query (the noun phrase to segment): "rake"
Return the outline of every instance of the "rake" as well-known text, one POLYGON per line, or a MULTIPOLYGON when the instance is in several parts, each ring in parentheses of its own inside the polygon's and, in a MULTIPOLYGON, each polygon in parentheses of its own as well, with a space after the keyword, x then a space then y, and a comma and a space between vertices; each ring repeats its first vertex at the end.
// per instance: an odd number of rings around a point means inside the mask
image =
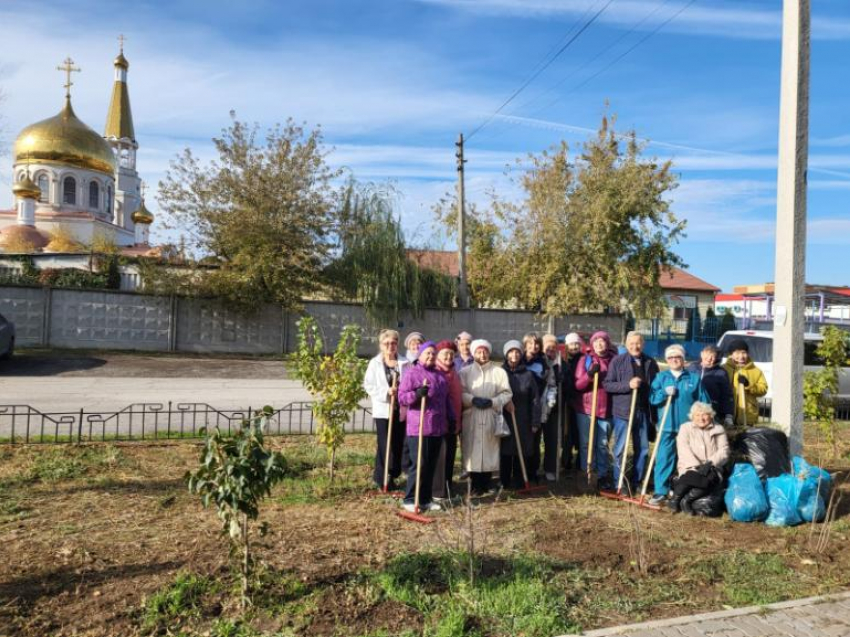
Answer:
POLYGON ((538 491, 546 490, 548 487, 541 485, 531 486, 529 481, 523 453, 522 444, 519 435, 519 431, 514 411, 510 413, 512 421, 517 452, 519 457, 521 470, 525 487, 516 491, 517 494, 523 494, 532 493, 538 491))
MULTIPOLYGON (((418 436, 418 442, 416 472, 414 508, 413 512, 402 510, 397 512, 397 515, 408 520, 423 524, 432 524, 435 520, 422 515, 420 507, 420 490, 422 470, 422 451, 424 423, 424 417, 427 400, 427 396, 423 396, 421 400, 418 436)), ((422 385, 427 387, 427 379, 422 385)))

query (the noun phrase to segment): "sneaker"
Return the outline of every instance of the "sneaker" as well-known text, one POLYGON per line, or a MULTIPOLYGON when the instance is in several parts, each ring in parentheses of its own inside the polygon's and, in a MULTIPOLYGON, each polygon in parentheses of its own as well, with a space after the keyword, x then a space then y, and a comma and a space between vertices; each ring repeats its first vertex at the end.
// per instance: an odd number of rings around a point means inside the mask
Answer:
POLYGON ((667 498, 666 494, 660 493, 662 494, 655 494, 648 500, 648 504, 655 506, 660 506, 667 498))
POLYGON ((546 480, 550 482, 554 482, 556 479, 556 477, 554 473, 550 473, 548 471, 545 475, 546 480))
POLYGON ((415 504, 411 503, 410 504, 406 503, 405 502, 402 506, 402 508, 406 511, 412 513, 416 513, 416 508, 415 504))
POLYGON ((666 504, 669 510, 674 514, 680 512, 680 498, 674 497, 667 500, 666 504))
POLYGON ((435 501, 433 501, 423 506, 425 507, 422 508, 426 511, 442 511, 442 506, 438 503, 435 501))

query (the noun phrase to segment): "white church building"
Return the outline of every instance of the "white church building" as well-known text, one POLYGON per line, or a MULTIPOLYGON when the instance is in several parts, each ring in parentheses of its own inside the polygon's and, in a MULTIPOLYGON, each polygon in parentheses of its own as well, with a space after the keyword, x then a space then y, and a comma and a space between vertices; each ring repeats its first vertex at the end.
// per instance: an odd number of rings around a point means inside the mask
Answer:
POLYGON ((71 105, 71 74, 78 70, 69 57, 60 68, 67 74, 65 104, 57 115, 29 125, 20 132, 14 145, 13 164, 15 210, 0 210, 0 251, 46 255, 60 250, 51 250, 51 241, 58 235, 72 239, 82 246, 90 246, 99 237, 118 246, 124 254, 137 256, 157 253, 149 244, 149 230, 153 217, 144 204, 141 180, 136 165, 137 141, 135 135, 127 81, 129 64, 123 53, 123 42, 121 51, 114 61, 115 77, 103 135, 96 132, 77 117, 71 105))

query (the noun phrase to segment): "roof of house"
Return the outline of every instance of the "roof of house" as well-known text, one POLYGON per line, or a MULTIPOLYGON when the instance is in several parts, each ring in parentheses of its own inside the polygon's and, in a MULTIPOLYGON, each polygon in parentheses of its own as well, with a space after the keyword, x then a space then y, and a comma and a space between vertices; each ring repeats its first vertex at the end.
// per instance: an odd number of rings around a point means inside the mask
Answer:
POLYGON ((666 290, 683 290, 715 293, 720 292, 719 288, 679 268, 675 267, 671 267, 662 271, 659 281, 662 288, 666 290))
POLYGON ((421 267, 431 269, 452 276, 459 276, 458 255, 456 251, 444 251, 430 250, 408 249, 407 252, 409 258, 421 267))

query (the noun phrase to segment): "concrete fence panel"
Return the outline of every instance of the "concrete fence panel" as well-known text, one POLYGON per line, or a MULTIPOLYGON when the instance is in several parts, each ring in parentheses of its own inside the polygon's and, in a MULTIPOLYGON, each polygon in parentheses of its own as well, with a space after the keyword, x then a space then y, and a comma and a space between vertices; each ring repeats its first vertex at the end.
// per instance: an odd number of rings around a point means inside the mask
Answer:
POLYGON ((223 352, 265 354, 282 353, 284 344, 284 315, 279 307, 267 306, 255 314, 246 316, 224 307, 216 301, 196 299, 180 299, 176 304, 176 336, 174 348, 178 351, 203 352, 223 352))
POLYGON ((3 287, 0 291, 0 313, 15 324, 16 332, 16 344, 20 346, 36 347, 44 344, 45 330, 45 309, 48 290, 33 288, 3 287))
POLYGON ((49 345, 72 348, 127 349, 161 351, 168 351, 170 327, 170 302, 167 298, 111 292, 54 289, 51 293, 51 302, 49 310, 49 345))

